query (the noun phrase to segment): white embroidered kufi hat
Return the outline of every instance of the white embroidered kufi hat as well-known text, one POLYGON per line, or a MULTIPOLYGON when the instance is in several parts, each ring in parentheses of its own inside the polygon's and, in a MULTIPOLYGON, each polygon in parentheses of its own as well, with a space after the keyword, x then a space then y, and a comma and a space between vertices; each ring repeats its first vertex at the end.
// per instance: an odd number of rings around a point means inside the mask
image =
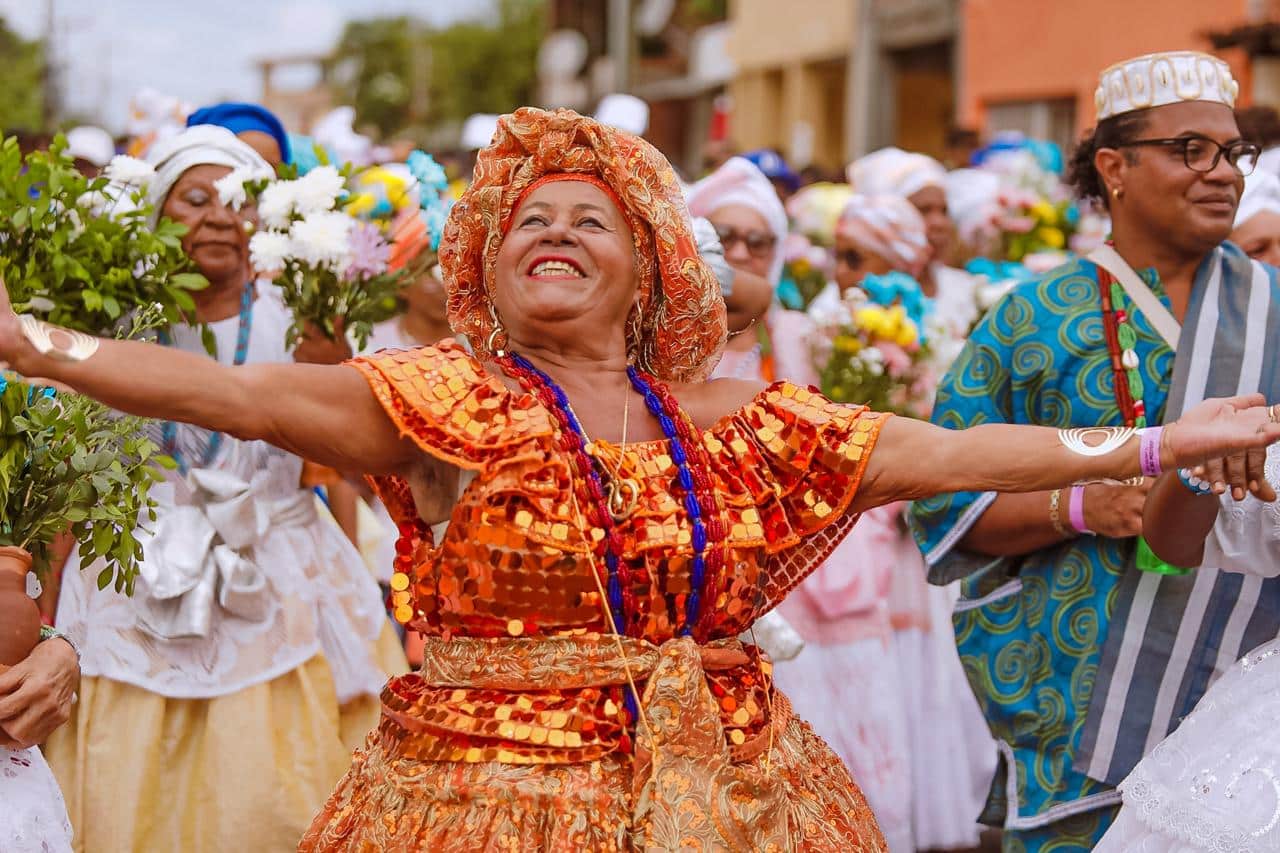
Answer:
POLYGON ((1112 66, 1103 71, 1095 95, 1098 121, 1137 110, 1189 101, 1205 101, 1216 102, 1234 108, 1239 89, 1226 62, 1209 54, 1192 51, 1173 51, 1144 55, 1112 66))

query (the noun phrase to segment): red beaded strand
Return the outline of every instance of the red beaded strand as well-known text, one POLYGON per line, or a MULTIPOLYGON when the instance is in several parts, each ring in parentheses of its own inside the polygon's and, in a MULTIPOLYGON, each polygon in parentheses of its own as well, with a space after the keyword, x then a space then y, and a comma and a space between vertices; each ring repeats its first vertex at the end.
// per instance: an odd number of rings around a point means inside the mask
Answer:
POLYGON ((715 611, 713 593, 718 589, 726 561, 724 545, 728 531, 715 485, 711 478, 712 462, 701 431, 675 398, 666 384, 645 372, 640 375, 659 399, 664 410, 674 423, 680 438, 691 458, 689 468, 694 480, 694 494, 706 527, 707 541, 705 552, 706 570, 700 595, 701 611, 694 626, 694 638, 700 641, 707 640, 708 626, 715 611))

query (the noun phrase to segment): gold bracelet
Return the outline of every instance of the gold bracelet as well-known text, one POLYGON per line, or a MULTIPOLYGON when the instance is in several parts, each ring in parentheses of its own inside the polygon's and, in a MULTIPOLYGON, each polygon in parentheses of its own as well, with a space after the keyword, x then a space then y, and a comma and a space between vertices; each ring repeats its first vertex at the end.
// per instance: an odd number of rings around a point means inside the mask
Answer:
POLYGON ((96 353, 99 347, 99 339, 81 332, 58 327, 40 320, 31 315, 23 314, 18 317, 22 333, 37 351, 41 354, 57 360, 77 362, 86 360, 96 353), (54 333, 66 338, 66 346, 59 346, 53 339, 54 333))
POLYGON ((1049 503, 1049 519, 1054 530, 1057 534, 1065 539, 1073 538, 1075 534, 1062 523, 1060 514, 1062 489, 1056 489, 1050 492, 1049 503))

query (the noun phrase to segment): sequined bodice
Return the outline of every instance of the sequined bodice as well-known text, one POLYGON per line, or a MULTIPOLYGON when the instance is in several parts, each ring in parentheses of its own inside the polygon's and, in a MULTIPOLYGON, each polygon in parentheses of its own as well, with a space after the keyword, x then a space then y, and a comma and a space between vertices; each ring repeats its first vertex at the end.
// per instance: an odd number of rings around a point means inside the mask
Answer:
POLYGON ((398 617, 428 637, 421 672, 392 681, 384 692, 382 734, 401 754, 434 760, 525 764, 586 762, 617 751, 628 753, 635 722, 620 713, 630 683, 650 701, 665 689, 708 723, 736 762, 758 756, 785 725, 790 713, 774 706, 767 659, 735 637, 775 604, 828 554, 856 519, 848 510, 884 418, 864 409, 834 405, 814 392, 778 382, 703 434, 724 529, 725 570, 702 595, 712 608, 693 638, 672 639, 685 620, 693 554, 692 533, 665 441, 621 447, 599 445, 605 468, 625 471, 641 488, 635 511, 619 526, 621 558, 633 569, 634 604, 624 640, 609 636, 592 545, 604 533, 583 522, 583 494, 551 416, 530 395, 513 393, 454 343, 436 347, 383 353, 354 362, 399 430, 427 454, 474 472, 438 544, 418 515, 408 483, 394 476, 373 481, 401 528, 392 597, 398 617))
MULTIPOLYGON (((552 420, 531 397, 511 392, 454 344, 385 354, 357 362, 392 417, 428 452, 478 473, 453 510, 446 535, 436 544, 404 524, 400 566, 413 579, 408 597, 413 627, 430 635, 485 637, 564 634, 606 630, 598 585, 594 577, 590 538, 603 535, 585 524, 580 485, 575 483, 552 420)), ((714 595, 714 616, 703 639, 736 636, 773 605, 812 568, 853 521, 846 512, 883 418, 862 409, 834 405, 810 391, 779 382, 705 433, 728 535, 725 573, 714 595)), ((598 449, 607 469, 625 472, 642 487, 637 507, 620 525, 626 560, 632 565, 636 608, 626 634, 659 643, 673 637, 690 590, 691 530, 680 496, 666 442, 650 441, 621 448, 601 442, 598 449)), ((400 522, 415 519, 406 483, 393 477, 375 481, 400 522)))

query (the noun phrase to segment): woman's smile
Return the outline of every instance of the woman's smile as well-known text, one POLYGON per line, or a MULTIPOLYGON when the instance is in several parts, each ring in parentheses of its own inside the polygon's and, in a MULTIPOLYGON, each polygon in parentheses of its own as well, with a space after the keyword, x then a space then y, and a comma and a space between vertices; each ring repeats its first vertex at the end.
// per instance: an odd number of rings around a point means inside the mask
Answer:
POLYGON ((544 281, 558 281, 580 279, 586 278, 586 274, 579 263, 572 258, 562 255, 540 255, 530 263, 526 275, 531 278, 544 281))

